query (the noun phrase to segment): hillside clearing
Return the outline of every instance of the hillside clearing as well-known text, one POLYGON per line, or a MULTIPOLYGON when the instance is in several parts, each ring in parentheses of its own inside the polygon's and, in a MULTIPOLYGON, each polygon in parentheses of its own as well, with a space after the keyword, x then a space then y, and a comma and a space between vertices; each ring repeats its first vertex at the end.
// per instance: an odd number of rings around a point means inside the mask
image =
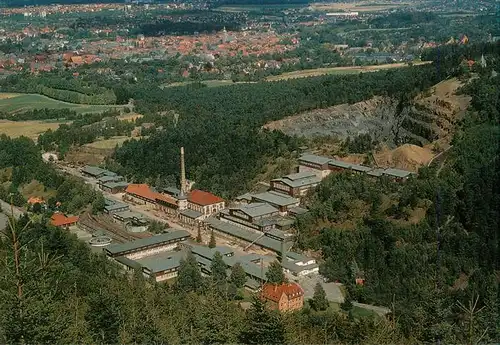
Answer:
POLYGON ((10 113, 14 113, 33 110, 36 109, 63 109, 65 108, 73 110, 79 113, 90 113, 103 112, 112 109, 121 109, 121 106, 105 105, 91 105, 70 103, 53 99, 39 94, 22 94, 0 93, 0 111, 10 113))
POLYGON ((132 139, 131 137, 125 136, 116 136, 118 137, 113 137, 109 139, 105 139, 96 141, 95 142, 84 145, 84 146, 97 149, 113 149, 117 146, 116 145, 120 146, 127 140, 132 139))
MULTIPOLYGON (((333 74, 353 74, 367 72, 374 72, 382 70, 407 67, 410 66, 406 63, 394 63, 392 64, 375 65, 367 66, 347 66, 343 67, 321 68, 307 70, 303 70, 285 73, 283 74, 266 78, 266 81, 273 81, 286 80, 296 78, 313 77, 322 75, 333 74)), ((431 63, 427 61, 422 62, 416 62, 412 65, 421 65, 431 63)))
POLYGON ((0 133, 9 136, 13 138, 24 136, 28 137, 32 139, 37 139, 39 135, 50 129, 54 130, 58 128, 60 123, 58 122, 32 121, 23 121, 21 122, 5 120, 0 120, 0 133))
POLYGON ((142 118, 143 116, 142 114, 134 113, 127 113, 129 114, 124 114, 117 117, 119 120, 124 121, 134 121, 139 118, 142 118))

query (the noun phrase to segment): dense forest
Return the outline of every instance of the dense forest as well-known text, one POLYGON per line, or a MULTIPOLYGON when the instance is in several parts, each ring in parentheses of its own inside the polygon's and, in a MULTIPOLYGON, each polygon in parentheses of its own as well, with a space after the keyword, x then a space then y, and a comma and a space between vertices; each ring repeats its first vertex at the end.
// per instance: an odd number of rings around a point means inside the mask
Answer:
POLYGON ((287 137, 280 132, 271 132, 260 129, 266 122, 311 109, 320 108, 342 103, 353 103, 379 95, 389 95, 403 102, 417 92, 427 88, 446 77, 446 68, 439 76, 435 67, 429 65, 388 71, 355 75, 315 77, 276 82, 241 84, 223 88, 201 88, 192 86, 153 90, 137 89, 134 93, 136 110, 141 113, 156 113, 174 109, 179 115, 176 122, 172 116, 167 116, 162 123, 164 130, 146 139, 130 141, 118 150, 114 156, 115 160, 123 166, 122 173, 135 180, 155 179, 159 176, 178 175, 178 149, 183 145, 186 149, 186 161, 190 178, 194 180, 199 188, 209 190, 229 198, 249 189, 251 180, 264 169, 267 160, 284 155, 297 149, 300 143, 299 139, 287 137))
MULTIPOLYGON (((329 280, 345 282, 349 298, 362 302, 393 306, 393 316, 404 335, 423 342, 466 343, 498 342, 500 338, 500 291, 499 287, 500 251, 500 143, 500 78, 491 75, 491 70, 485 70, 461 91, 472 95, 472 106, 456 133, 445 165, 422 168, 418 177, 401 186, 386 180, 373 181, 364 176, 334 175, 324 181, 309 201, 311 212, 298 220, 299 245, 306 249, 320 250, 325 260, 320 270, 329 280), (418 208, 425 208, 426 214, 417 222, 408 222, 411 212, 418 208), (471 333, 465 338, 456 335, 461 327, 469 327, 471 333), (355 286, 354 279, 361 275, 365 280, 364 286, 355 286), (353 214, 360 212, 363 216, 353 219, 353 214)), ((498 69, 498 54, 495 59, 498 69)))
POLYGON ((47 200, 48 206, 54 210, 59 201, 59 209, 64 212, 75 213, 91 205, 94 212, 101 211, 104 207, 102 194, 95 191, 81 180, 68 176, 64 176, 56 172, 55 168, 42 160, 42 150, 30 139, 23 137, 12 139, 2 134, 0 137, 0 199, 11 202, 18 206, 24 206, 26 202, 25 198, 21 192, 21 188, 25 185, 35 181, 43 185, 44 192, 49 192, 52 196, 47 200))
POLYGON ((45 344, 102 343, 108 344, 123 343, 211 344, 232 343, 259 344, 362 343, 373 344, 401 342, 400 334, 389 321, 368 317, 355 317, 351 312, 327 310, 319 304, 312 304, 314 308, 306 307, 303 312, 280 315, 266 309, 258 299, 254 300, 250 309, 246 311, 240 307, 240 297, 233 292, 241 283, 236 270, 227 275, 220 265, 221 260, 213 259, 212 272, 220 272, 208 278, 202 277, 195 259, 189 255, 182 264, 176 284, 158 284, 144 279, 142 273, 126 274, 103 255, 93 254, 87 246, 63 230, 46 226, 43 222, 30 222, 25 217, 12 226, 0 240, 0 286, 3 296, 0 300, 0 343, 41 343, 45 344))

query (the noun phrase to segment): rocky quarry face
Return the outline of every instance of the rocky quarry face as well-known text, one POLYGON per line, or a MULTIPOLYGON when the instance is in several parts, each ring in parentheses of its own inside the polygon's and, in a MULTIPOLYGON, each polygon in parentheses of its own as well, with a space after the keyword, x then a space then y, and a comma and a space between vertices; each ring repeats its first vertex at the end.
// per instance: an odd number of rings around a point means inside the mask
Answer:
POLYGON ((362 134, 369 134, 375 140, 386 143, 390 146, 397 146, 407 143, 424 145, 436 139, 444 133, 443 129, 446 125, 448 120, 439 116, 427 106, 416 102, 405 104, 396 99, 380 97, 375 97, 369 100, 353 104, 344 104, 322 109, 317 109, 266 124, 264 128, 272 130, 279 130, 291 136, 295 135, 309 138, 329 136, 338 138, 342 140, 362 134), (442 122, 443 127, 437 125, 442 122))

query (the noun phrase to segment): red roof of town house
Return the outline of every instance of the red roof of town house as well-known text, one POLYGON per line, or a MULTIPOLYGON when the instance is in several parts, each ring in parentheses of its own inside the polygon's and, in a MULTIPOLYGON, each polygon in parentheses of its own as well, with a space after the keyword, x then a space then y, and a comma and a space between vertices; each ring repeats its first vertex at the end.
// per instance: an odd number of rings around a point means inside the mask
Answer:
POLYGON ((66 217, 64 214, 60 213, 54 213, 51 218, 51 224, 58 227, 62 226, 69 225, 76 223, 80 217, 76 216, 66 217))
POLYGON ((198 205, 205 206, 223 202, 225 200, 211 193, 200 190, 192 190, 188 197, 188 201, 198 205))
POLYGON ((287 295, 289 299, 297 298, 298 297, 303 296, 304 292, 302 288, 298 284, 294 283, 284 283, 280 285, 266 283, 262 289, 262 295, 264 298, 278 303, 284 293, 287 295))
POLYGON ((129 184, 125 190, 126 193, 136 195, 152 201, 153 202, 155 202, 155 200, 159 193, 154 192, 147 184, 129 184))

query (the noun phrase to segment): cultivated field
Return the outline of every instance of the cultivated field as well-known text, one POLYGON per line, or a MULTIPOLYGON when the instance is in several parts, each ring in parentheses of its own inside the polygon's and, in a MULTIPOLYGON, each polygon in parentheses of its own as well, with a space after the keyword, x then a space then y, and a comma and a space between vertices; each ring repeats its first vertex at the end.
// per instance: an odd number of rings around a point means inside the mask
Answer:
POLYGON ((0 93, 0 111, 11 113, 33 110, 34 109, 42 109, 46 108, 53 109, 57 109, 68 108, 80 113, 89 113, 102 112, 114 108, 121 108, 120 106, 98 105, 89 105, 70 103, 57 100, 38 94, 22 94, 0 93))
POLYGON ((0 120, 0 134, 5 134, 8 136, 15 138, 15 137, 24 136, 35 139, 42 133, 50 129, 54 130, 58 128, 59 124, 58 122, 31 121, 18 122, 5 120, 0 120))
MULTIPOLYGON (((354 74, 366 72, 374 72, 382 70, 397 68, 407 67, 409 65, 405 63, 395 63, 393 64, 376 65, 368 66, 352 66, 342 67, 322 68, 296 71, 283 74, 266 78, 266 81, 275 81, 292 79, 297 78, 311 77, 330 74, 354 74)), ((420 65, 430 63, 426 61, 424 62, 418 62, 412 64, 414 65, 420 65)))
POLYGON ((410 4, 403 2, 382 1, 378 1, 363 1, 347 3, 313 3, 309 6, 313 9, 318 11, 339 12, 349 11, 358 12, 373 12, 389 10, 407 6, 410 4))

